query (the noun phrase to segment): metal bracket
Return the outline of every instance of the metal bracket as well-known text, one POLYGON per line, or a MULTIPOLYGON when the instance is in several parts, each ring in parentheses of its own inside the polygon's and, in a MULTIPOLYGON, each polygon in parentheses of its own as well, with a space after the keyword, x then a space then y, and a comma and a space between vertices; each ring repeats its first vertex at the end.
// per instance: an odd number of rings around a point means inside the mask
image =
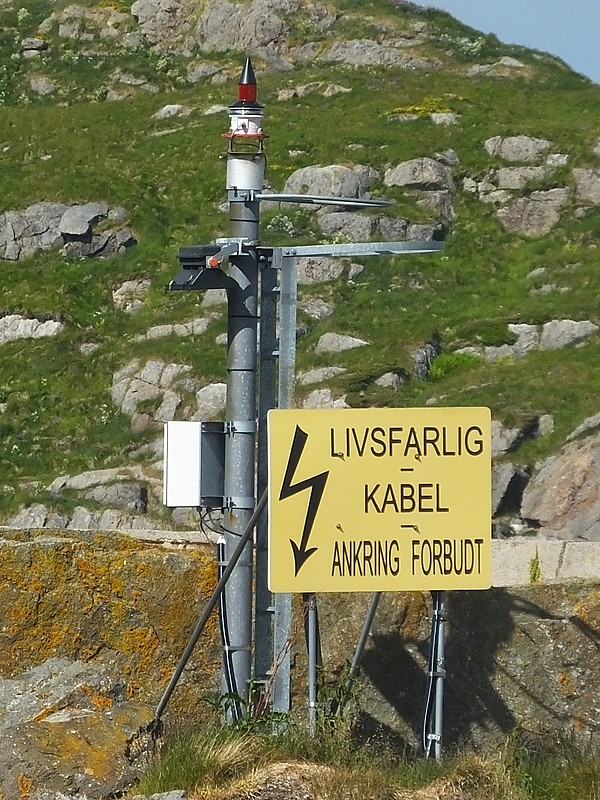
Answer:
POLYGON ((224 498, 224 507, 228 509, 238 508, 241 509, 255 509, 256 505, 256 501, 255 497, 240 497, 230 496, 224 498))
POLYGON ((256 421, 226 421, 225 426, 225 433, 231 436, 237 433, 242 434, 253 434, 257 432, 257 425, 256 421))

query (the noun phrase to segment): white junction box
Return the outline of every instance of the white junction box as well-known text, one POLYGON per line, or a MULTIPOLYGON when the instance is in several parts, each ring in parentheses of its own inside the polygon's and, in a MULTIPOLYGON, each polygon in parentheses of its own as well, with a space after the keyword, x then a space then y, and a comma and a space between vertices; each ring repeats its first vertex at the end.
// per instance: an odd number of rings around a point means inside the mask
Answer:
POLYGON ((170 421, 164 425, 164 462, 163 485, 163 504, 169 507, 222 508, 224 500, 224 451, 225 447, 224 422, 214 422, 170 421))

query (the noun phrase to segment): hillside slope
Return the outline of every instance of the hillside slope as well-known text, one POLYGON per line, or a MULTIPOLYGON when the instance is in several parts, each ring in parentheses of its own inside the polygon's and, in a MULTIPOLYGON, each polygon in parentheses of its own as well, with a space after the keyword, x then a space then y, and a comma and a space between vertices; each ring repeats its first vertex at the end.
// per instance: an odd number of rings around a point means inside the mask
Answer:
MULTIPOLYGON (((160 506, 160 438, 164 419, 220 416, 223 408, 225 307, 220 296, 163 291, 176 272, 178 247, 225 235, 223 139, 244 53, 251 53, 259 81, 259 99, 266 107, 268 178, 274 191, 293 186, 300 169, 315 166, 369 167, 370 193, 397 201, 387 214, 322 215, 300 209, 271 209, 263 215, 263 243, 445 236, 444 255, 366 259, 362 265, 308 265, 300 294, 298 403, 360 406, 490 405, 502 442, 495 452, 530 472, 537 461, 559 450, 579 424, 599 411, 595 391, 600 375, 597 244, 600 227, 600 89, 548 55, 505 44, 463 26, 447 15, 399 1, 305 3, 301 0, 178 2, 31 2, 25 10, 14 0, 0 3, 0 165, 1 169, 0 258, 3 291, 0 306, 0 517, 15 524, 56 527, 137 527, 197 525, 195 516, 180 512, 171 517, 160 506), (369 345, 332 353, 317 346, 325 332, 361 338, 369 345), (418 368, 426 344, 433 359, 424 372, 418 368), (313 372, 334 365, 337 372, 313 372)), ((310 172, 315 187, 323 186, 324 173, 310 172)))

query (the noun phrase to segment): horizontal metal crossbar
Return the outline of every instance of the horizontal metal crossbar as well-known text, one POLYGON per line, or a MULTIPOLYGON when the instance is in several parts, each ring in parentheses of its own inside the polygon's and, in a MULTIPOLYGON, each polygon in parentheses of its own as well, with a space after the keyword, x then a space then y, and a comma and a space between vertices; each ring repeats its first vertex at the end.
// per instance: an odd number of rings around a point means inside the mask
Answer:
POLYGON ((283 257, 326 256, 334 257, 355 256, 371 256, 389 254, 411 254, 441 252, 444 248, 444 241, 391 241, 389 242, 372 242, 341 244, 327 244, 291 246, 285 246, 281 248, 283 257))
POLYGON ((259 201, 286 202, 303 204, 324 205, 334 205, 346 207, 389 207, 393 205, 392 201, 383 199, 363 198, 352 198, 332 196, 325 196, 301 194, 267 193, 255 193, 254 198, 259 201))

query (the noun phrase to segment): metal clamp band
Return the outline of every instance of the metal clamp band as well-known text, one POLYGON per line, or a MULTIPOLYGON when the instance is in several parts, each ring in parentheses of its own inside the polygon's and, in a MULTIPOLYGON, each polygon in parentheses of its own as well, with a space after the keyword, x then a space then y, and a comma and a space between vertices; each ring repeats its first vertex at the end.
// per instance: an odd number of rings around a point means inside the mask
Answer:
POLYGON ((253 497, 224 497, 225 508, 254 509, 256 506, 256 499, 253 497))
POLYGON ((241 421, 232 420, 225 422, 225 432, 229 435, 233 435, 237 433, 242 434, 252 434, 257 432, 257 425, 256 421, 250 420, 241 421))

